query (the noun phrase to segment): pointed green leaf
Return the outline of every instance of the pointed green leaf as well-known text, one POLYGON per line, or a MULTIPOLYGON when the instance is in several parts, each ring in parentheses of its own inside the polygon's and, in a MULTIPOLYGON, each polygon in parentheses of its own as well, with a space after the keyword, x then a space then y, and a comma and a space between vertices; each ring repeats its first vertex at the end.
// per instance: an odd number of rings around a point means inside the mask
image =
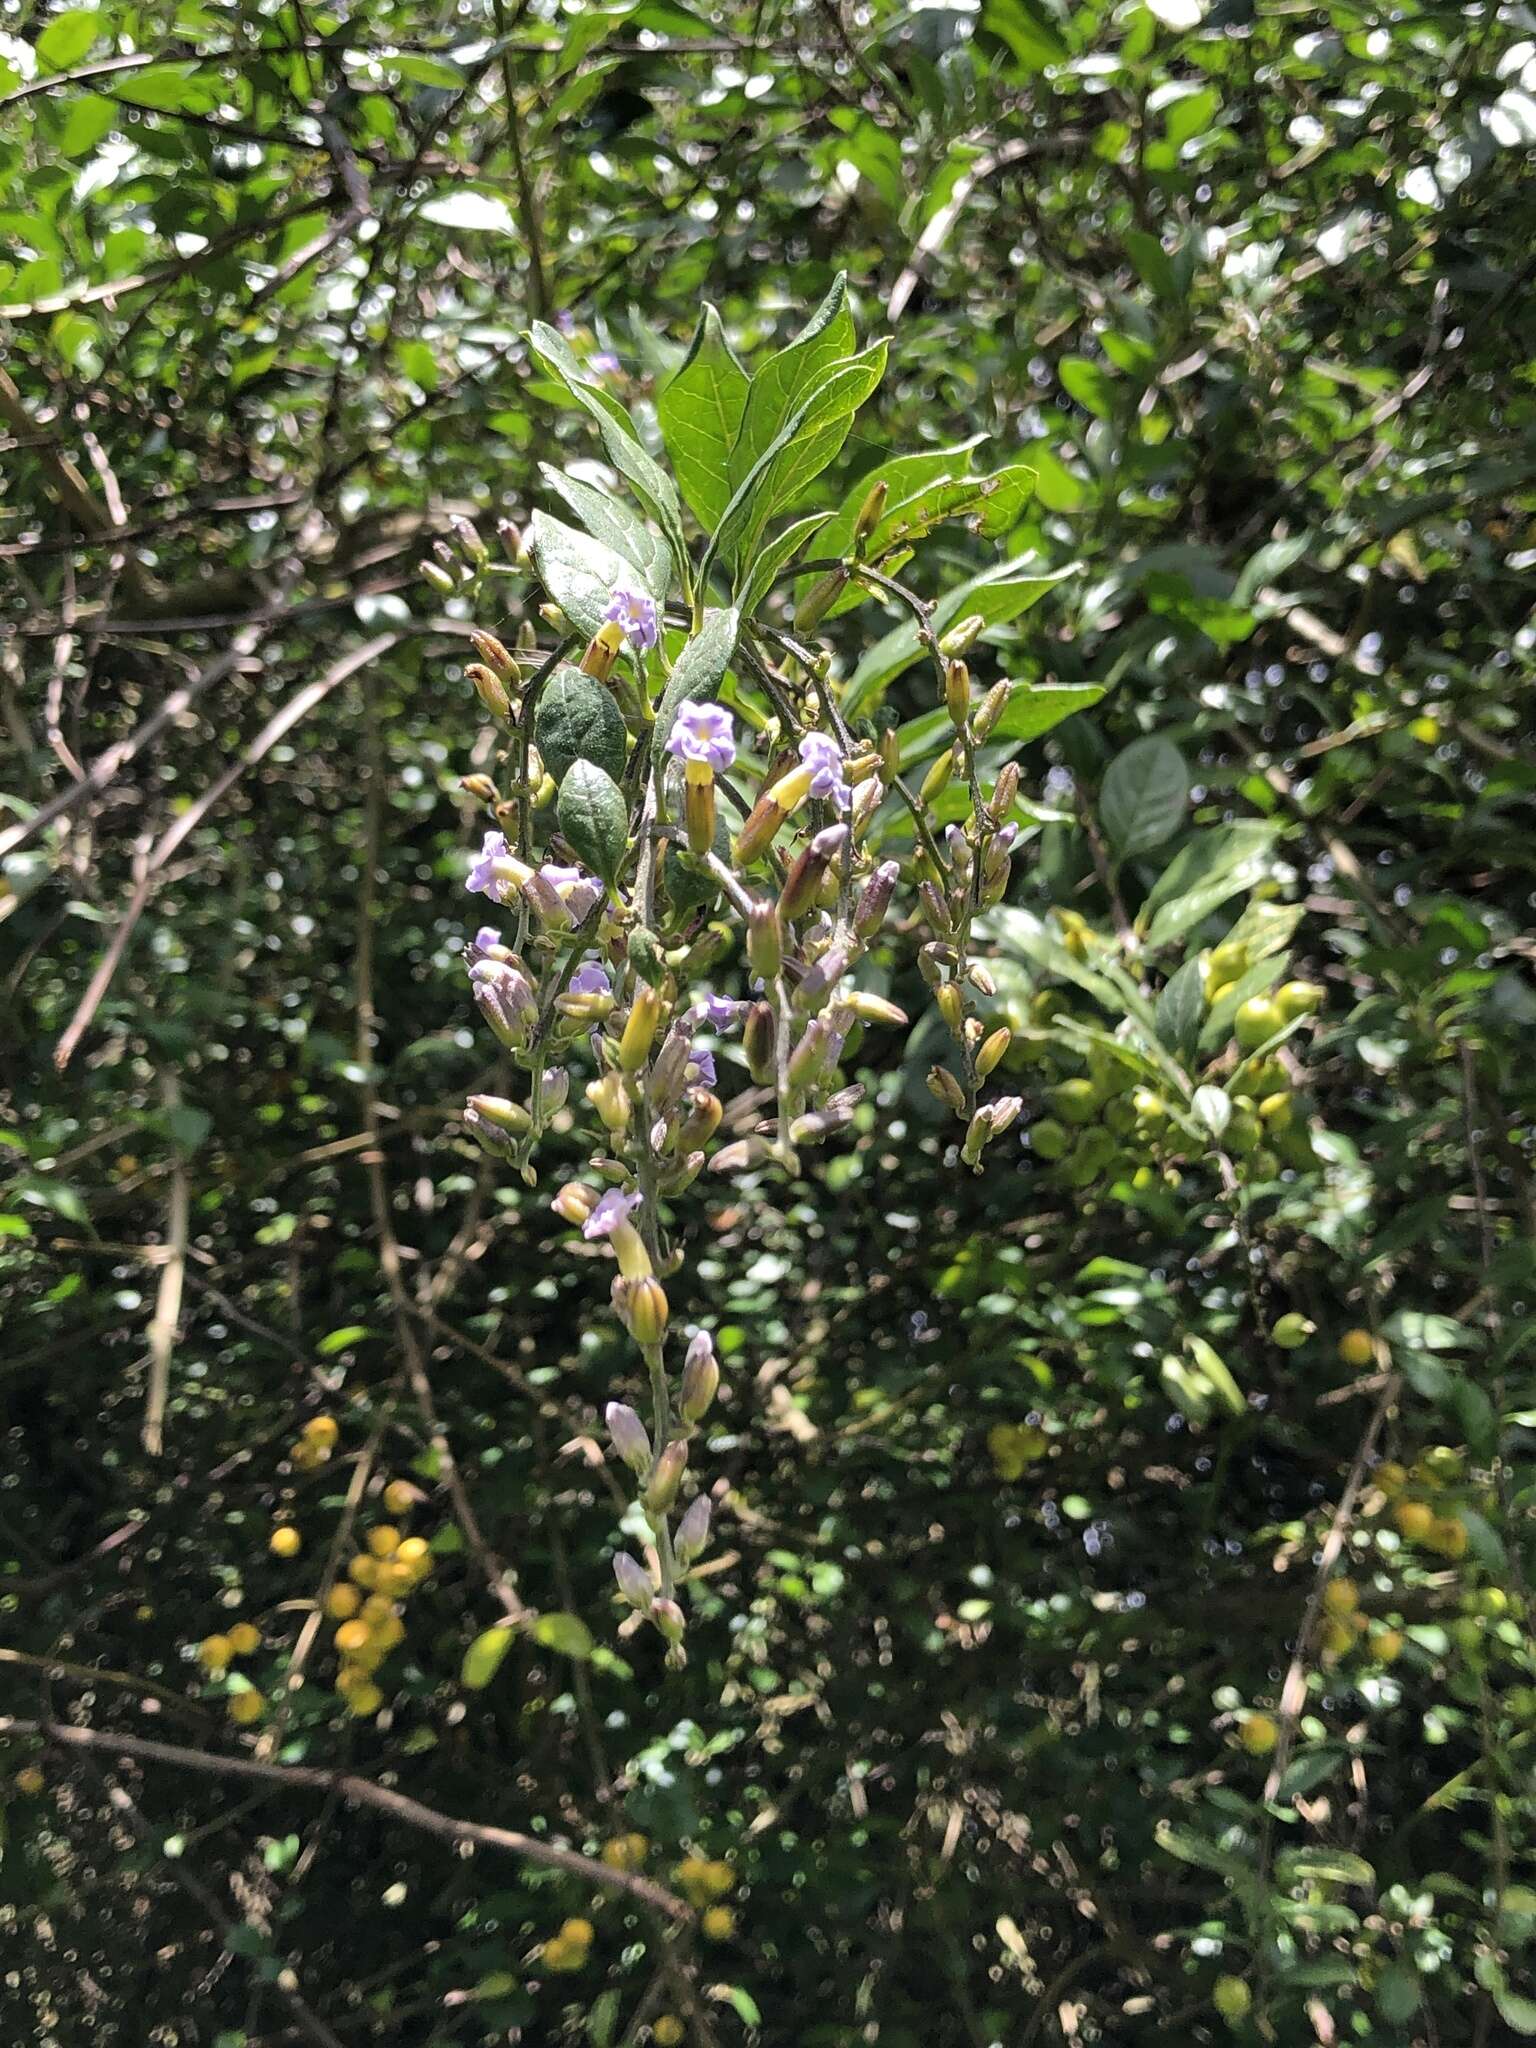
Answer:
POLYGON ((581 479, 542 464, 539 471, 546 484, 560 497, 592 536, 637 566, 646 589, 659 606, 665 601, 672 584, 672 554, 666 542, 609 493, 581 479))
POLYGON ((593 1638, 585 1623, 576 1615, 562 1611, 541 1614, 530 1630, 533 1638, 543 1646, 578 1660, 589 1658, 593 1648, 593 1638))
POLYGON ((737 607, 742 617, 750 618, 763 602, 786 568, 820 530, 824 528, 830 515, 823 512, 810 514, 786 527, 757 553, 750 570, 737 594, 737 607))
POLYGON ((716 527, 732 494, 729 467, 752 381, 733 354, 714 306, 706 303, 686 359, 657 399, 657 416, 667 451, 685 499, 703 527, 710 532, 716 527))
MULTIPOLYGON (((1046 570, 1035 555, 1025 555, 996 565, 948 591, 934 606, 933 623, 939 633, 960 618, 978 613, 987 625, 1005 624, 1025 612, 1058 583, 1078 572, 1075 563, 1059 570, 1046 570)), ((877 703, 888 685, 919 657, 924 649, 914 620, 906 617, 867 652, 845 689, 843 709, 849 719, 867 714, 877 703)))
POLYGON ((1252 887, 1266 875, 1278 827, 1261 820, 1239 820, 1202 833, 1187 841, 1160 874, 1139 914, 1138 923, 1146 927, 1149 946, 1172 945, 1231 896, 1252 887))
POLYGON ((658 704, 654 729, 656 749, 664 748, 680 704, 686 700, 701 701, 715 698, 735 650, 739 627, 739 614, 734 608, 708 609, 699 630, 681 648, 658 704))
POLYGON ((503 1625, 485 1631, 476 1637, 465 1652, 461 1669, 461 1683, 469 1690, 481 1690, 490 1684, 508 1653, 514 1638, 511 1627, 503 1625))
POLYGON ((644 577, 636 565, 601 542, 566 525, 541 511, 535 511, 529 524, 528 545, 540 580, 552 599, 580 632, 590 637, 602 623, 615 585, 643 585, 644 577))
POLYGON ((1152 850, 1172 837, 1182 824, 1190 790, 1190 776, 1179 749, 1166 739, 1151 736, 1131 742, 1112 762, 1104 777, 1099 800, 1100 821, 1114 851, 1122 858, 1152 850))
POLYGON ((847 275, 840 272, 823 302, 797 336, 785 348, 767 360, 752 378, 737 436, 729 457, 728 474, 733 493, 738 490, 816 385, 853 352, 856 337, 852 318, 846 308, 847 275))
POLYGON ((545 684, 537 703, 533 737, 548 773, 559 783, 577 759, 585 759, 606 772, 615 782, 622 776, 626 757, 627 728, 610 689, 571 664, 561 664, 545 684))
POLYGON ((574 762, 560 784, 557 802, 558 826, 579 860, 612 887, 615 883, 626 852, 628 835, 628 810, 617 782, 600 767, 581 758, 574 762))

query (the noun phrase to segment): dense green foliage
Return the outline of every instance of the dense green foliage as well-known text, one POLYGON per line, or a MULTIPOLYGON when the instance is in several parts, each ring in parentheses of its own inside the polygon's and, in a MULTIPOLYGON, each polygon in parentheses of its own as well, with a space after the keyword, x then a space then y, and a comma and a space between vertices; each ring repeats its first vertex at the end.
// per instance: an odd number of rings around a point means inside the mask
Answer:
MULTIPOLYGON (((0 2020, 18 2043, 563 2042, 1488 2044, 1536 2032, 1536 1661, 1526 1620, 1536 1482, 1532 666, 1536 411, 1528 365, 1536 50, 1517 7, 1256 8, 1235 0, 840 7, 835 0, 306 8, 107 2, 0 13, 0 606, 4 1481, 0 1481, 0 2020), (464 1096, 511 1081, 466 999, 460 950, 480 918, 462 886, 498 744, 464 675, 471 626, 552 655, 551 594, 586 636, 580 581, 502 544, 497 521, 624 515, 630 547, 666 547, 595 428, 617 405, 681 484, 694 568, 721 524, 732 349, 757 374, 844 274, 863 343, 889 338, 885 374, 825 467, 717 551, 765 646, 815 586, 759 551, 812 512, 803 559, 851 559, 866 486, 896 456, 951 517, 881 560, 945 630, 979 614, 975 686, 1015 682, 985 769, 1021 768, 1011 884, 981 920, 979 1022, 1013 1033, 994 1079, 1024 1106, 971 1172, 928 1070, 956 1059, 905 898, 864 967, 913 1020, 851 1041, 855 1120, 796 1163, 707 1173, 671 1206, 673 1323, 712 1330, 724 1376, 694 1467, 715 1494, 715 1546, 689 1587, 685 1669, 615 1599, 611 1561, 628 1493, 600 1417, 643 1378, 608 1302, 609 1267, 549 1207, 593 1150, 581 1116, 554 1118, 529 1185, 465 1134, 464 1096), (339 1693, 324 1592, 387 1515, 431 1548, 365 1712, 339 1693), (537 324, 554 323, 601 397, 573 406, 537 324), (459 519, 493 552, 464 584, 459 519), (471 1848, 444 1817, 516 1834, 471 1848), (245 1621, 256 1645, 196 1654, 245 1621)), ((910 605, 856 577, 817 628, 852 733, 924 782, 953 731, 910 605)), ((718 1051, 726 1138, 753 1128, 735 1043, 718 1051)), ((892 799, 873 836, 924 880, 908 811, 892 799)), ((972 809, 937 773, 923 811, 934 833, 972 809)), ((763 724, 746 659, 720 691, 763 724)), ((568 758, 625 744, 587 719, 568 758)), ((717 982, 748 990, 735 933, 717 982)))

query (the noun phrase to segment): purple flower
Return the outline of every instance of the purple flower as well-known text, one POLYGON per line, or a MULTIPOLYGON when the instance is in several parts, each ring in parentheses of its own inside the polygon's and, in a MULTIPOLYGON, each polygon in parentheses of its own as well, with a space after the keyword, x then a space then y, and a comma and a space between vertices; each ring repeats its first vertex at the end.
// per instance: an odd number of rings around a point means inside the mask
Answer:
POLYGON ((609 976, 595 959, 587 958, 573 975, 568 985, 568 992, 577 995, 611 996, 613 992, 609 976))
POLYGON ((806 735, 800 742, 799 751, 801 762, 812 771, 810 794, 818 798, 831 800, 840 812, 846 813, 851 805, 851 789, 844 776, 842 757, 835 743, 823 733, 815 732, 806 735))
POLYGON ((482 955, 495 951, 502 943, 500 935, 496 928, 487 925, 478 929, 471 942, 471 949, 482 955))
POLYGON ((609 605, 604 615, 605 620, 620 626, 634 653, 643 654, 656 646, 659 638, 659 625, 656 605, 648 594, 618 585, 611 594, 609 605))
POLYGON ((626 1224, 633 1211, 641 1205, 643 1198, 638 1190, 626 1193, 617 1189, 610 1189, 601 1196, 581 1226, 584 1239, 593 1240, 607 1237, 622 1224, 626 1224))
POLYGON ((695 1048, 690 1051, 685 1071, 688 1085, 713 1088, 716 1084, 716 1069, 712 1053, 695 1048))
POLYGON ((610 374, 619 370, 620 366, 619 358, 610 351, 597 351, 588 358, 587 368, 600 375, 610 374))
POLYGON ((603 894, 602 884, 579 867, 544 863, 537 872, 540 878, 554 890, 569 915, 578 922, 584 919, 603 894))
POLYGON ((694 1000, 691 1013, 696 1022, 707 1023, 715 1030, 721 1031, 733 1028, 739 1021, 746 1004, 741 1001, 707 992, 694 1000))
POLYGON ((500 1041, 510 1049, 520 1045, 537 1020, 537 1007, 530 984, 520 971, 505 961, 484 958, 470 968, 470 979, 474 999, 500 1041))
POLYGON ((466 880, 466 889, 471 893, 485 893, 499 901, 494 866, 497 860, 509 857, 510 850, 504 835, 499 832, 486 832, 480 854, 471 867, 466 880))
POLYGON ((679 761, 704 763, 717 773, 731 766, 736 754, 732 713, 716 702, 684 700, 679 706, 666 746, 668 751, 679 761))

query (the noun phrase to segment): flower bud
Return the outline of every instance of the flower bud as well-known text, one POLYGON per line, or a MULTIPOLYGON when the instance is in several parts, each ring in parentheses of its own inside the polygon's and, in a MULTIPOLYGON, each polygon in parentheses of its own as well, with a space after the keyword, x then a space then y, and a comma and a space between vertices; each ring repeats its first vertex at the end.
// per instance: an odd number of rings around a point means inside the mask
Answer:
POLYGON ((619 1135, 628 1128, 633 1112, 633 1103, 621 1075, 609 1072, 586 1086, 585 1094, 609 1132, 619 1135))
POLYGON ((849 824, 855 843, 862 842, 885 796, 885 784, 877 774, 858 783, 854 788, 849 824))
POLYGON ((909 1022, 908 1014, 897 1004, 872 992, 861 990, 849 991, 844 1000, 856 1019, 865 1023, 898 1027, 909 1022))
POLYGON ((650 1617, 670 1646, 680 1644, 686 1631, 686 1618, 678 1603, 670 1599, 656 1599, 650 1608, 650 1617))
POLYGON ((648 1101, 658 1114, 667 1114, 681 1098, 686 1082, 688 1064, 694 1052, 685 1019, 671 1030, 652 1066, 648 1089, 648 1101))
POLYGON ((961 1157, 965 1164, 974 1166, 978 1164, 982 1151, 993 1135, 993 1114, 990 1106, 982 1106, 972 1117, 962 1146, 961 1157))
POLYGON ((707 1333, 700 1332, 691 1340, 686 1354, 678 1407, 684 1420, 690 1424, 700 1422, 712 1404, 719 1385, 720 1373, 712 1343, 707 1333))
POLYGON ((992 1120, 992 1133, 994 1137, 1002 1135, 1018 1118, 1023 1109, 1023 1098, 1019 1096, 1000 1097, 991 1104, 992 1120))
POLYGON ((690 1153, 707 1144, 720 1125, 723 1115, 723 1107, 718 1097, 706 1088, 691 1091, 688 1112, 678 1127, 677 1134, 678 1148, 685 1153, 690 1153))
POLYGON ((497 531, 508 561, 515 566, 522 566, 527 558, 521 529, 510 518, 501 518, 497 524, 497 531))
POLYGON ((1005 679, 996 684, 986 694, 976 712, 972 722, 974 735, 978 742, 984 741, 991 735, 1003 713, 1014 690, 1013 682, 1005 679))
POLYGON ((537 1104, 540 1116, 546 1118, 553 1116, 564 1106, 569 1094, 570 1076, 566 1069, 559 1067, 551 1067, 545 1069, 540 1077, 537 1088, 537 1104))
POLYGON ((747 1011, 743 1028, 743 1048, 751 1078, 760 1086, 770 1084, 774 1075, 776 1036, 774 1014, 769 1004, 760 1001, 752 1004, 747 1011))
POLYGON ((955 767, 954 750, 951 746, 943 752, 929 768, 920 787, 919 800, 924 805, 932 803, 950 783, 955 767))
POLYGON ((965 1014, 964 996, 960 985, 952 980, 937 989, 935 996, 936 1004, 948 1028, 957 1039, 962 1036, 965 1014))
POLYGON ((670 1199, 681 1195, 696 1181, 706 1162, 706 1154, 702 1149, 688 1154, 684 1160, 664 1175, 659 1184, 661 1194, 670 1199))
POLYGON ((574 920, 555 887, 543 873, 535 870, 521 882, 521 890, 531 909, 544 927, 556 931, 568 929, 574 920))
POLYGON ((674 1536, 674 1549, 678 1562, 685 1568, 701 1555, 708 1544, 711 1516, 711 1503, 709 1495, 700 1493, 692 1502, 679 1523, 674 1536))
POLYGON ((737 834, 733 850, 737 864, 747 866, 767 849, 788 815, 788 810, 769 793, 759 797, 737 834))
POLYGON ((664 1340, 669 1314, 669 1305, 663 1288, 653 1275, 629 1279, 621 1274, 612 1282, 612 1300, 617 1313, 636 1343, 646 1349, 659 1344, 664 1340))
POLYGON ((804 633, 814 629, 847 586, 849 572, 844 566, 840 565, 821 576, 795 610, 795 625, 797 632, 804 633))
POLYGON ((531 1119, 527 1111, 505 1098, 477 1095, 468 1099, 463 1116, 465 1126, 492 1156, 506 1158, 512 1155, 514 1138, 521 1135, 531 1127, 531 1119))
POLYGON ((649 1613, 653 1607, 654 1589, 650 1574, 628 1551, 616 1553, 612 1563, 620 1594, 631 1606, 643 1613, 649 1613))
POLYGON ((454 534, 466 556, 477 566, 483 566, 489 559, 489 550, 472 522, 462 514, 453 514, 449 522, 454 534))
POLYGON ((596 1192, 582 1183, 570 1182, 561 1187, 550 1205, 556 1214, 569 1223, 578 1227, 585 1223, 595 1207, 598 1199, 596 1192))
POLYGON ((511 653, 496 636, 482 631, 475 631, 470 634, 471 643, 482 661, 503 684, 516 687, 521 679, 519 668, 511 653))
MULTIPOLYGON (((1000 821, 1005 820, 1017 797, 1020 784, 1020 771, 1016 761, 1010 761, 999 771, 988 807, 994 818, 1000 821)), ((1006 827, 1016 833, 1017 827, 1006 827)))
POLYGON ((510 719, 512 711, 511 701, 503 683, 489 667, 481 663, 468 663, 465 669, 466 676, 472 683, 483 705, 494 716, 503 720, 510 719))
POLYGON ((753 972, 769 983, 777 976, 782 966, 782 930, 777 906, 766 903, 755 903, 748 917, 747 944, 748 960, 753 972))
POLYGON ((975 1070, 978 1079, 984 1079, 991 1074, 1007 1051, 1012 1041, 1012 1032, 1007 1026, 997 1028, 986 1037, 975 1055, 975 1070))
POLYGON ((900 873, 899 865, 893 861, 886 861, 866 881, 855 906, 852 923, 855 936, 862 940, 868 940, 880 930, 889 908, 900 873))
POLYGON ((679 1437, 669 1442, 656 1459, 648 1482, 642 1493, 642 1501, 648 1513, 654 1517, 664 1516, 674 1504, 687 1464, 687 1442, 679 1437))
POLYGON ((863 1095, 862 1087, 855 1085, 838 1092, 819 1109, 805 1113, 793 1119, 788 1130, 791 1142, 796 1145, 818 1143, 848 1126, 863 1095))
POLYGON ((436 562, 430 559, 423 559, 419 566, 419 573, 434 591, 445 596, 454 594, 456 587, 455 579, 436 562))
POLYGON ((939 933, 946 934, 952 931, 953 926, 948 907, 932 882, 924 881, 918 887, 919 902, 931 926, 939 933))
POLYGON ((945 702, 950 721, 958 731, 964 731, 970 709, 971 689, 969 668, 963 660, 955 659, 947 662, 945 672, 945 702))
POLYGON ((794 990, 792 1002, 796 1010, 810 1013, 820 1009, 847 971, 851 961, 847 946, 834 945, 804 975, 794 990))
POLYGON ((684 820, 688 849, 696 855, 704 855, 712 850, 716 833, 717 805, 715 780, 707 764, 689 762, 684 781, 684 820), (703 768, 703 774, 692 773, 697 768, 703 768))
POLYGON ((619 1044, 618 1057, 621 1068, 627 1073, 635 1073, 642 1067, 649 1056, 663 1013, 663 999, 653 987, 642 986, 635 993, 619 1044))
POLYGON ((966 1095, 958 1079, 946 1068, 935 1064, 928 1072, 927 1085, 936 1098, 958 1114, 964 1114, 966 1107, 966 1095))
POLYGON ((940 638, 939 645, 940 651, 945 657, 954 658, 966 655, 975 644, 986 624, 984 616, 980 614, 970 614, 959 621, 940 638))
POLYGON ((644 1474, 651 1465, 653 1453, 649 1436, 637 1412, 626 1404, 615 1401, 606 1404, 605 1419, 614 1449, 623 1462, 637 1474, 644 1474))
POLYGON ((871 535, 883 516, 887 502, 889 486, 887 480, 883 478, 876 481, 870 488, 863 501, 856 519, 853 535, 855 549, 871 535))
POLYGON ((469 970, 474 999, 501 1044, 508 1049, 516 1049, 525 1042, 537 1020, 537 1008, 530 985, 520 971, 506 962, 488 958, 477 961, 469 970))
POLYGON ((849 826, 840 824, 818 832, 796 858, 778 899, 777 910, 781 924, 791 922, 812 904, 834 860, 840 856, 849 839, 849 826))

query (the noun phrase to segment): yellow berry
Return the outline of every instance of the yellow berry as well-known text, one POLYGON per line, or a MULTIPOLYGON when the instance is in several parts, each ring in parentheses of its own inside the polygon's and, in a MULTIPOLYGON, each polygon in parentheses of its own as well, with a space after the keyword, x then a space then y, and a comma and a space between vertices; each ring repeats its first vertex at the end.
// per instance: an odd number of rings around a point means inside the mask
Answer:
POLYGON ((1344 1578, 1335 1578, 1328 1583, 1323 1596, 1323 1605, 1329 1615, 1342 1618, 1353 1613, 1359 1604, 1359 1591, 1353 1582, 1344 1578))
POLYGON ((1399 1502, 1393 1510, 1392 1519, 1400 1534, 1412 1542, 1423 1542, 1434 1525, 1435 1518, 1431 1509, 1426 1503, 1410 1500, 1399 1502))
POLYGON ((234 1653, 234 1645, 230 1636, 222 1634, 213 1634, 203 1640, 198 1647, 197 1655, 200 1662, 209 1673, 217 1675, 227 1667, 234 1653))
POLYGON ((1382 1463, 1375 1472, 1375 1482, 1382 1492, 1390 1497, 1401 1491, 1408 1479, 1407 1471, 1401 1463, 1389 1460, 1382 1463))
POLYGON ((1325 1660, 1333 1661, 1346 1654, 1353 1645, 1354 1631, 1341 1620, 1330 1619, 1325 1622, 1321 1632, 1321 1649, 1325 1660))
POLYGON ((1221 2017, 1235 2024, 1241 2021, 1251 2008, 1252 1994, 1249 1985, 1242 1979, 1228 1974, 1217 1978, 1213 1991, 1213 2003, 1221 2017))
POLYGON ((1394 1662, 1401 1653, 1404 1646, 1404 1637, 1401 1631, 1389 1628, 1380 1631, 1372 1637, 1374 1651, 1379 1660, 1384 1663, 1394 1662))
POLYGON ((652 2027, 652 2037, 658 2048, 676 2048, 685 2038, 684 2024, 677 2016, 665 2013, 657 2016, 652 2027))
POLYGON ((269 1540, 269 1548, 272 1554, 282 1559, 292 1559, 298 1555, 302 1547, 302 1540, 299 1530, 290 1524, 282 1524, 272 1530, 269 1540))
POLYGON ((594 1926, 589 1920, 582 1918, 569 1918, 561 1925, 558 1938, 575 1945, 589 1946, 594 1936, 594 1926))
POLYGON ((1433 1518, 1429 1532, 1424 1539, 1426 1546, 1451 1559, 1458 1559, 1464 1555, 1468 1546, 1468 1535, 1465 1525, 1455 1516, 1433 1518))
POLYGON ((328 1618, 340 1621, 348 1620, 358 1612, 361 1596, 357 1588, 349 1583, 338 1583, 332 1587, 325 1597, 324 1607, 328 1618))
POLYGON ((405 1480, 393 1480, 384 1488, 382 1498, 385 1509, 394 1516, 403 1516, 411 1512, 419 1498, 418 1490, 405 1480))
POLYGON ((1239 1739, 1244 1749, 1253 1757, 1267 1755, 1275 1748, 1279 1735, 1278 1725, 1270 1715, 1259 1712, 1250 1712, 1244 1716, 1239 1729, 1239 1739))
POLYGON ((393 1613, 373 1625, 372 1638, 374 1646, 382 1653, 386 1654, 401 1643, 405 1636, 404 1624, 398 1616, 393 1613))
POLYGON ((233 1626, 228 1633, 228 1640, 235 1655, 246 1656, 253 1654, 261 1647, 261 1635, 259 1630, 250 1622, 241 1622, 233 1626))
POLYGON ((1408 730, 1411 736, 1422 745, 1433 746, 1437 744, 1441 735, 1440 723, 1432 716, 1422 715, 1409 722, 1408 730))
POLYGON ((337 1651, 349 1656, 368 1647, 370 1640, 370 1632, 367 1624, 360 1619, 345 1621, 335 1632, 334 1640, 337 1651))
POLYGON ((558 1937, 553 1937, 543 1945, 540 1954, 543 1966, 550 1971, 560 1973, 572 1972, 580 1968, 586 1960, 587 1950, 566 1944, 558 1937))
POLYGON ((323 1413, 312 1418, 304 1425, 304 1438, 311 1444, 327 1450, 335 1446, 339 1436, 339 1427, 334 1418, 323 1413))
POLYGON ((407 1537, 400 1541, 394 1553, 395 1560, 417 1571, 423 1570, 429 1566, 431 1559, 430 1546, 424 1537, 407 1537))
POLYGON ((735 1917, 730 1908, 716 1904, 703 1913, 700 1924, 703 1934, 710 1940, 722 1941, 731 1937, 735 1927, 735 1917))
POLYGON ((399 1530, 392 1525, 382 1524, 369 1530, 366 1540, 368 1549, 377 1560, 389 1559, 398 1550, 401 1539, 399 1530))
POLYGON ((393 1603, 382 1594, 374 1593, 362 1602, 361 1613, 362 1619, 372 1627, 376 1626, 395 1612, 393 1603))
POLYGON ((35 1796, 44 1790, 46 1781, 43 1770, 34 1764, 23 1767, 16 1772, 14 1782, 18 1790, 25 1795, 35 1796))
POLYGON ((245 1689, 231 1695, 228 1700, 226 1709, 229 1719, 241 1725, 253 1724, 262 1718, 265 1708, 264 1696, 252 1689, 245 1689))
POLYGON ((635 1871, 641 1867, 649 1845, 645 1836, 638 1833, 631 1833, 613 1839, 604 1844, 600 1852, 601 1860, 610 1868, 622 1871, 635 1871))
POLYGON ((379 1561, 370 1555, 360 1553, 350 1560, 347 1567, 348 1578, 357 1586, 370 1590, 378 1585, 379 1561))
POLYGON ((324 1447, 303 1438, 290 1447, 289 1459, 296 1469, 305 1472, 314 1471, 328 1460, 330 1453, 324 1447))
POLYGON ((701 1883, 711 1896, 718 1899, 727 1896, 735 1886, 735 1874, 729 1863, 717 1859, 706 1863, 701 1874, 701 1883))
POLYGON ((365 1678, 349 1688, 346 1697, 348 1710, 351 1715, 360 1718, 372 1715, 384 1705, 384 1696, 380 1688, 369 1679, 365 1678))
POLYGON ((376 1576, 373 1582, 380 1592, 395 1597, 410 1591, 416 1582, 416 1572, 408 1565, 402 1564, 393 1558, 382 1562, 376 1561, 376 1576))
POLYGON ((1355 1328, 1344 1332, 1338 1340, 1337 1353, 1340 1362, 1353 1369, 1364 1369, 1375 1363, 1377 1355, 1376 1342, 1370 1331, 1362 1328, 1355 1328))

